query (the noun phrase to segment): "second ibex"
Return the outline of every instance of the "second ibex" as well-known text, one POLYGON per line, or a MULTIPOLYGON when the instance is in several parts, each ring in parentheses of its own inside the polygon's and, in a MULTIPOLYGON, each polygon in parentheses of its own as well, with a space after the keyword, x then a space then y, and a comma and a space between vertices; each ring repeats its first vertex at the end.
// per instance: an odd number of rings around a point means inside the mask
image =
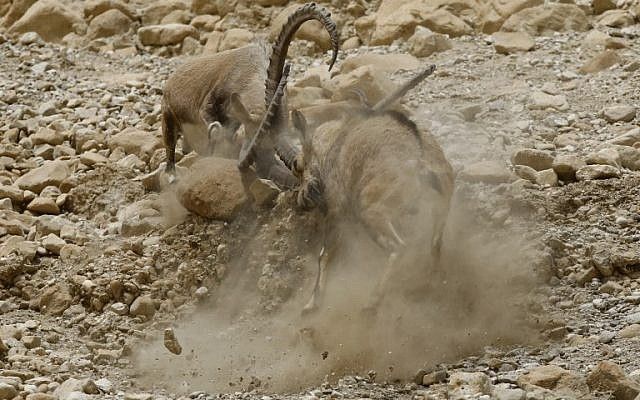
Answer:
MULTIPOLYGON (((266 43, 260 42, 217 54, 200 56, 182 65, 168 80, 164 89, 162 104, 162 128, 167 156, 166 171, 172 176, 175 168, 175 150, 178 133, 182 133, 187 150, 192 149, 202 155, 210 155, 216 142, 235 132, 242 123, 250 135, 256 129, 280 82, 289 46, 296 32, 304 22, 314 19, 321 22, 330 35, 333 48, 333 55, 329 69, 335 64, 339 47, 339 34, 329 12, 313 2, 302 6, 290 15, 270 51, 266 43)), ((274 147, 281 154, 287 154, 293 151, 283 139, 274 144, 263 143, 256 162, 258 176, 271 179, 283 187, 294 187, 298 180, 275 158, 274 147)), ((288 115, 284 112, 279 114, 273 124, 277 129, 284 130, 288 124, 288 115)))

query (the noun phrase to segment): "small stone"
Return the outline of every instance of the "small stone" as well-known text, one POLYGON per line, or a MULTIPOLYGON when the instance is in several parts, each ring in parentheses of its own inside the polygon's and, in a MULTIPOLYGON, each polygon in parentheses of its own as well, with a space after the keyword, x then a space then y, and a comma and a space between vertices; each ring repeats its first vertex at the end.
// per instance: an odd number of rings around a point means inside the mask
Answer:
POLYGON ((632 146, 636 143, 640 141, 640 127, 638 128, 634 128, 623 134, 611 140, 610 143, 619 145, 632 146))
POLYGON ((100 394, 100 391, 98 387, 94 381, 90 379, 87 379, 82 385, 82 389, 84 393, 89 394, 95 395, 100 394))
POLYGON ((93 166, 97 164, 104 164, 108 163, 109 159, 96 152, 85 152, 81 154, 80 155, 80 161, 84 164, 88 166, 93 166))
POLYGON ((10 400, 18 396, 18 390, 13 386, 7 383, 1 382, 0 383, 0 400, 10 400))
POLYGON ((636 108, 631 106, 625 105, 621 105, 619 106, 607 107, 601 113, 604 119, 611 123, 618 122, 631 122, 636 116, 636 108))
POLYGON ((618 332, 617 337, 619 338, 623 338, 628 339, 633 338, 640 337, 640 324, 632 324, 627 326, 618 332))
POLYGON ((578 181, 582 181, 602 179, 617 178, 621 176, 620 170, 612 166, 608 165, 588 165, 579 169, 576 173, 576 177, 578 181))
POLYGON ((515 165, 514 170, 515 173, 521 178, 533 183, 536 183, 536 177, 537 171, 534 169, 528 166, 524 165, 515 165))
POLYGON ((422 385, 426 386, 430 386, 435 384, 442 383, 446 382, 448 375, 445 370, 437 370, 430 373, 425 374, 422 379, 422 385))
POLYGON ((623 286, 618 283, 614 281, 611 280, 607 282, 600 286, 599 291, 601 293, 607 293, 613 295, 620 292, 624 289, 623 286))
POLYGON ((413 35, 407 42, 411 46, 410 53, 417 57, 427 57, 435 53, 445 51, 450 49, 453 47, 448 37, 443 34, 433 32, 429 29, 421 26, 417 26, 413 35))
POLYGON ((60 214, 60 209, 56 203, 55 200, 47 197, 37 197, 32 200, 27 207, 27 210, 40 214, 51 214, 55 215, 60 214))
POLYGON ((565 96, 563 95, 550 95, 545 93, 541 91, 535 91, 531 96, 530 100, 529 109, 534 110, 555 109, 559 111, 565 111, 569 109, 569 105, 565 96))
POLYGON ((133 316, 143 316, 146 320, 150 320, 154 315, 156 310, 155 303, 151 297, 147 296, 140 296, 134 300, 130 307, 130 314, 133 316))
POLYGON ((126 304, 119 302, 115 302, 117 303, 113 303, 110 307, 110 310, 114 312, 115 314, 120 315, 127 315, 129 310, 129 308, 126 304))
POLYGON ((494 44, 497 53, 502 54, 509 54, 519 52, 526 52, 532 50, 535 46, 535 42, 529 34, 525 32, 497 32, 493 34, 494 44))
POLYGON ((199 299, 204 299, 208 295, 209 291, 207 287, 201 286, 203 287, 199 287, 195 292, 196 297, 199 299))
POLYGON ((504 164, 496 161, 482 161, 466 166, 460 173, 460 178, 468 182, 475 183, 479 182, 492 184, 509 183, 514 181, 515 179, 514 175, 508 170, 504 164))
POLYGON ((31 349, 42 346, 41 345, 41 338, 38 336, 23 336, 21 340, 27 349, 31 349))
POLYGON ((622 60, 616 51, 612 50, 605 50, 595 56, 586 63, 580 68, 580 73, 585 74, 596 73, 609 68, 613 66, 622 62, 622 60))
POLYGON ((448 387, 450 391, 455 393, 454 397, 465 396, 474 396, 480 394, 490 394, 492 390, 492 386, 488 376, 481 372, 457 372, 450 375, 448 387))
POLYGON ((608 331, 604 331, 599 335, 598 340, 601 344, 602 343, 606 344, 611 343, 616 336, 615 332, 608 331))
POLYGON ((60 255, 62 247, 66 245, 66 242, 55 234, 52 233, 42 238, 42 244, 45 249, 51 253, 56 255, 60 255))
POLYGON ((541 150, 533 149, 521 149, 515 153, 512 157, 512 163, 515 165, 524 165, 532 168, 537 171, 541 171, 551 169, 553 164, 554 158, 552 155, 547 152, 541 150))
POLYGON ((553 169, 548 169, 537 172, 535 178, 535 183, 542 186, 546 186, 553 187, 558 186, 558 177, 556 173, 555 173, 553 169))
POLYGON ((590 268, 583 270, 578 273, 576 277, 576 281, 580 286, 584 286, 586 284, 590 282, 599 275, 597 269, 593 267, 590 267, 590 268))
POLYGON ((9 198, 3 198, 1 199, 0 200, 0 210, 13 210, 13 204, 11 199, 9 198))
POLYGON ((592 391, 609 392, 614 392, 614 399, 627 400, 634 400, 640 393, 640 385, 627 378, 621 367, 610 361, 601 361, 591 373, 587 376, 587 384, 592 391))
POLYGON ((164 346, 172 353, 178 355, 182 353, 182 348, 177 339, 175 333, 172 328, 168 328, 164 330, 164 346))
POLYGON ((10 186, 0 185, 0 198, 9 198, 13 203, 17 204, 21 204, 24 200, 24 190, 14 186, 10 186))
POLYGON ((197 29, 192 26, 184 24, 172 23, 173 24, 143 26, 137 30, 138 37, 143 45, 160 46, 179 44, 187 37, 192 37, 199 40, 199 34, 197 29))
POLYGON ((578 157, 574 155, 559 155, 554 158, 552 165, 553 170, 555 171, 559 179, 565 182, 572 182, 576 180, 576 172, 582 167, 586 165, 584 161, 578 157))

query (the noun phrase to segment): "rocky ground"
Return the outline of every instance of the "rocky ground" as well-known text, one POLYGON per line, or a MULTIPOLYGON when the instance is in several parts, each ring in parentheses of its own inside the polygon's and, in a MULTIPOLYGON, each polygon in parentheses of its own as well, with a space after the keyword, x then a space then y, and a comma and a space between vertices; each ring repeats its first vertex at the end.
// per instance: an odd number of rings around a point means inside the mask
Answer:
MULTIPOLYGON (((310 116, 359 87, 372 102, 426 64, 437 64, 437 72, 403 100, 420 128, 435 135, 457 172, 456 197, 466 212, 451 224, 461 233, 475 229, 483 247, 451 239, 448 248, 472 254, 465 259, 474 272, 454 276, 475 288, 469 304, 444 307, 447 316, 461 313, 454 331, 432 330, 444 315, 423 306, 425 315, 434 315, 423 330, 410 333, 426 343, 402 369, 392 355, 383 360, 403 373, 392 374, 376 365, 322 366, 296 389, 278 390, 258 378, 235 382, 222 391, 197 379, 218 366, 206 357, 207 335, 192 328, 193 340, 180 329, 198 318, 211 319, 229 308, 239 308, 226 334, 250 336, 247 332, 282 317, 283 310, 300 308, 314 275, 317 220, 294 209, 292 195, 259 181, 246 192, 233 161, 178 154, 185 172, 179 185, 159 192, 153 173, 164 160, 160 131, 160 102, 164 80, 187 56, 239 47, 254 40, 255 32, 272 37, 290 9, 287 1, 118 1, 0 0, 0 334, 0 400, 194 398, 265 399, 314 398, 640 399, 640 209, 637 201, 640 181, 640 3, 633 0, 551 1, 535 0, 404 0, 320 2, 332 10, 344 42, 335 73, 326 72, 328 39, 317 25, 307 24, 290 50, 293 67, 289 104, 310 116), (507 264, 497 244, 520 239, 507 264), (139 356, 148 343, 160 343, 148 358, 139 356), (524 289, 502 292, 524 276, 524 289), (199 354, 202 367, 190 376, 199 354)), ((294 371, 279 380, 295 380, 294 371)))

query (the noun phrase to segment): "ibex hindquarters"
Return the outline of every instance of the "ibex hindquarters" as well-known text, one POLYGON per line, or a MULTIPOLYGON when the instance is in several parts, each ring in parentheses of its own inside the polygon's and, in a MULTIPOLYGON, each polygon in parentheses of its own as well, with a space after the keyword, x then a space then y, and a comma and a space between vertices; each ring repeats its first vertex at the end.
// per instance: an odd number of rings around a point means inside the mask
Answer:
POLYGON ((335 138, 332 144, 324 150, 320 150, 321 164, 318 171, 322 181, 327 209, 324 243, 318 262, 318 274, 311 299, 303 309, 308 312, 320 306, 326 283, 327 271, 333 262, 332 258, 344 238, 339 238, 335 231, 338 227, 338 221, 350 215, 370 236, 373 241, 388 254, 388 260, 381 276, 376 285, 367 309, 374 311, 382 300, 400 264, 400 258, 433 264, 437 261, 440 237, 444 228, 453 185, 453 176, 451 168, 439 146, 432 140, 419 132, 414 124, 403 116, 392 112, 366 113, 347 119, 338 125, 334 122, 318 128, 313 137, 335 138), (404 257, 409 253, 413 257, 404 257))

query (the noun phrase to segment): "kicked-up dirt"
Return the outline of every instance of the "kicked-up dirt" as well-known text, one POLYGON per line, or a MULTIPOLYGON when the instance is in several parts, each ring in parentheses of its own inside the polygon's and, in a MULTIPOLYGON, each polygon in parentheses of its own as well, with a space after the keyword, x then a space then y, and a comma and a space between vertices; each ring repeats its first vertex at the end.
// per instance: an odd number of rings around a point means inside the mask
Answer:
POLYGON ((281 191, 263 180, 247 191, 232 159, 184 154, 178 144, 178 183, 160 186, 154 173, 165 159, 160 129, 162 87, 170 74, 189 57, 243 46, 263 35, 270 41, 293 1, 19 1, 0 1, 0 363, 0 399, 318 399, 322 398, 423 399, 637 399, 640 393, 640 271, 638 183, 640 179, 640 75, 640 4, 636 1, 440 1, 404 0, 319 2, 332 11, 343 41, 335 71, 327 72, 328 40, 319 27, 307 22, 288 53, 293 66, 287 92, 290 109, 299 109, 311 120, 352 95, 356 87, 372 104, 427 65, 436 64, 436 72, 402 98, 402 111, 442 147, 456 174, 455 189, 437 268, 420 259, 395 274, 393 287, 375 316, 362 312, 388 256, 357 224, 341 221, 341 246, 331 267, 325 302, 313 315, 300 314, 314 284, 324 220, 320 212, 299 210, 295 191, 281 191))

